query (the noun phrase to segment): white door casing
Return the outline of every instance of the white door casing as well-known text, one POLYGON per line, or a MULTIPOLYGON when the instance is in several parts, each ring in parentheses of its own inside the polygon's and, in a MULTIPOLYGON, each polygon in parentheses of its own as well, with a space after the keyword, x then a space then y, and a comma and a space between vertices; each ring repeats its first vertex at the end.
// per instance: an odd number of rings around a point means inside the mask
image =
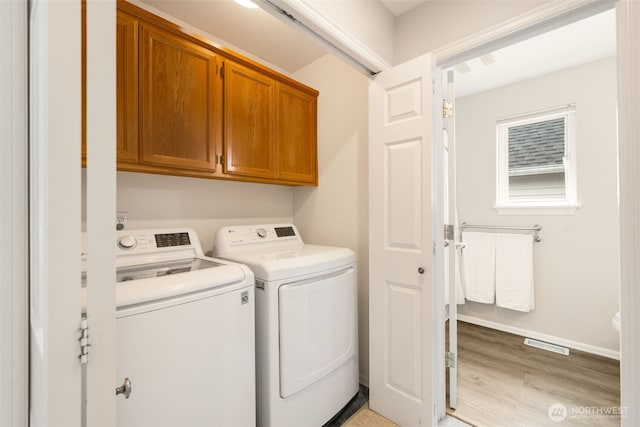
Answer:
POLYGON ((640 425, 640 339, 640 316, 637 311, 640 306, 640 228, 640 128, 638 124, 638 112, 640 108, 640 85, 637 77, 640 70, 640 3, 634 0, 620 0, 616 2, 618 111, 619 163, 620 233, 621 308, 621 405, 625 412, 621 426, 628 427, 640 425))
MULTIPOLYGON (((116 0, 86 0, 86 106, 87 110, 86 141, 86 192, 83 196, 86 208, 87 264, 86 311, 89 330, 89 354, 85 376, 86 404, 84 422, 86 426, 116 426, 116 399, 124 400, 123 395, 115 396, 115 388, 123 383, 124 378, 116 378, 116 367, 115 264, 116 161, 116 0)), ((135 396, 135 378, 131 378, 133 389, 130 404, 135 396)))
POLYGON ((1 233, 3 244, 0 248, 0 340, 2 347, 0 354, 0 426, 26 426, 28 422, 28 208, 27 128, 28 60, 28 5, 26 1, 0 1, 0 50, 5 55, 0 65, 0 143, 0 222, 3 226, 1 233))
POLYGON ((457 343, 457 305, 458 301, 457 286, 459 271, 457 267, 458 257, 461 253, 456 244, 460 240, 457 216, 456 202, 455 133, 455 105, 454 74, 451 70, 447 72, 446 99, 451 102, 453 114, 444 120, 447 134, 446 159, 447 184, 443 191, 447 193, 447 213, 445 221, 449 224, 454 226, 454 238, 448 241, 449 245, 445 248, 448 255, 446 266, 448 270, 446 286, 448 287, 449 302, 448 307, 449 329, 449 345, 448 349, 449 355, 449 407, 455 409, 457 405, 457 356, 458 352, 457 343))
POLYGON ((432 252, 434 247, 432 225, 432 176, 431 172, 433 115, 432 80, 434 64, 432 55, 425 55, 380 73, 372 79, 369 90, 370 182, 370 408, 402 426, 432 425, 434 415, 432 372, 432 281, 432 252))
POLYGON ((80 1, 50 1, 37 0, 30 3, 29 71, 30 165, 30 361, 30 425, 79 427, 81 423, 81 370, 78 361, 79 348, 80 304, 81 174, 80 160, 81 134, 81 49, 80 38, 81 28, 80 1))
POLYGON ((115 425, 115 362, 114 271, 113 244, 115 199, 115 1, 90 0, 87 4, 87 44, 88 48, 87 87, 87 193, 86 203, 89 258, 87 272, 90 353, 86 397, 82 396, 79 335, 81 312, 81 239, 82 173, 80 164, 81 144, 81 4, 80 0, 51 2, 36 0, 30 4, 30 94, 29 105, 30 127, 30 376, 30 426, 48 426, 115 425), (86 411, 82 410, 83 401, 88 401, 86 411))

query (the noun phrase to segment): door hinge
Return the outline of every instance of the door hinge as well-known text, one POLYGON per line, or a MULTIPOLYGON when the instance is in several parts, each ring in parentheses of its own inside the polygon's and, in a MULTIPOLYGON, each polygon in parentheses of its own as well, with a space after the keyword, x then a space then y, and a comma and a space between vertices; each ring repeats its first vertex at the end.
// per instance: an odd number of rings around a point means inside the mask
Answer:
POLYGON ((225 72, 225 68, 224 64, 221 66, 220 73, 221 78, 224 78, 225 72))
POLYGON ((454 227, 453 225, 445 224, 444 227, 444 240, 448 240, 450 241, 455 239, 455 234, 454 227))
POLYGON ((443 113, 442 117, 445 118, 452 118, 453 116, 453 102, 445 100, 443 100, 443 113))
POLYGON ((88 328, 88 321, 86 316, 82 316, 81 320, 79 341, 80 345, 80 351, 79 360, 82 365, 86 365, 88 361, 89 348, 90 344, 88 342, 89 335, 88 328))
POLYGON ((224 166, 225 159, 224 155, 220 155, 219 158, 219 164, 223 166, 224 166))
POLYGON ((445 363, 447 368, 456 368, 456 353, 450 352, 446 352, 445 359, 445 363))

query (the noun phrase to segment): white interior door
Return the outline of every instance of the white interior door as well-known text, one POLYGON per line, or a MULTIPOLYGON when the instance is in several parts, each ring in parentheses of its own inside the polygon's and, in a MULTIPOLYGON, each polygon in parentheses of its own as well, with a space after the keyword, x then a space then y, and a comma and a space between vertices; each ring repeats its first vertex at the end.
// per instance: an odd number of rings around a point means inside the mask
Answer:
POLYGON ((432 253, 435 249, 432 226, 432 176, 433 84, 434 63, 431 55, 425 55, 376 75, 372 81, 369 94, 370 146, 370 340, 370 408, 404 427, 434 424, 433 366, 434 350, 432 340, 432 286, 433 280, 432 253))

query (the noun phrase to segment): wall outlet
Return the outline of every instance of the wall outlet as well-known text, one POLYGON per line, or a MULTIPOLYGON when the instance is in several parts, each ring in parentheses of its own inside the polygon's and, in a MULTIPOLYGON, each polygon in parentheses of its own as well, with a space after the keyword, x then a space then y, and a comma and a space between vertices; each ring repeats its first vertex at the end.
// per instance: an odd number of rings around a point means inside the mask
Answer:
POLYGON ((127 212, 120 211, 116 212, 116 230, 121 230, 125 228, 127 222, 128 216, 128 212, 127 212))

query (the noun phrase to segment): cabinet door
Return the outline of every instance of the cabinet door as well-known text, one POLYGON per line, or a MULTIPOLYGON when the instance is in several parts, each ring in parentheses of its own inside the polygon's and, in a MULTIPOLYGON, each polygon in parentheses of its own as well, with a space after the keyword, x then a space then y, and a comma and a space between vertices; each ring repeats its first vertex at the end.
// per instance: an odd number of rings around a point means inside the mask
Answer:
POLYGON ((292 181, 297 183, 317 185, 317 97, 290 86, 278 83, 277 109, 278 119, 277 123, 278 149, 278 178, 283 180, 292 181))
POLYGON ((116 68, 117 91, 116 95, 117 109, 117 163, 138 163, 138 20, 130 15, 117 11, 117 17, 116 35, 117 39, 116 68))
POLYGON ((215 83, 217 58, 213 52, 188 40, 153 26, 141 22, 141 131, 141 164, 211 172, 215 172, 215 139, 219 121, 216 117, 214 105, 217 94, 215 83))
POLYGON ((274 178, 276 173, 275 166, 275 81, 268 77, 258 72, 230 61, 225 60, 224 92, 224 138, 226 158, 225 163, 225 172, 229 174, 263 178, 274 178))

